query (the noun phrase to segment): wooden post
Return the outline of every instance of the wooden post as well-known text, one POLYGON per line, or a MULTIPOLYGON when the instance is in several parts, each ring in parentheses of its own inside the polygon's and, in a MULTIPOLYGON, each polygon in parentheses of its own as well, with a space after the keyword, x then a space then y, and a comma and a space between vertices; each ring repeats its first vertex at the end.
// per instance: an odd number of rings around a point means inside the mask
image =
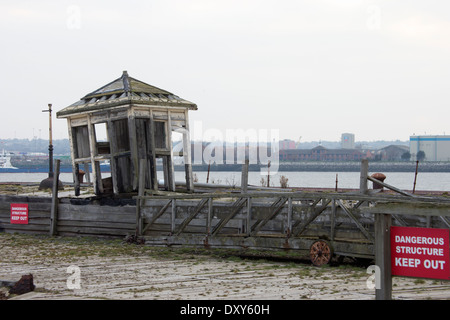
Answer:
POLYGON ((288 206, 287 223, 287 228, 286 233, 288 237, 290 237, 292 233, 292 218, 293 208, 292 199, 290 196, 288 199, 288 206))
POLYGON ((391 215, 379 213, 380 214, 375 214, 375 262, 379 269, 379 273, 380 281, 376 281, 380 284, 380 288, 376 288, 376 300, 392 300, 392 285, 391 262, 390 237, 391 215))
POLYGON ((249 163, 249 159, 245 159, 245 161, 243 165, 242 166, 241 185, 241 192, 243 193, 247 193, 248 187, 248 173, 249 163))
POLYGON ((117 175, 117 161, 116 154, 118 153, 117 140, 116 129, 112 120, 108 119, 107 125, 107 129, 110 145, 110 166, 111 176, 113 188, 113 193, 118 196, 119 192, 118 182, 117 175))
POLYGON ((73 137, 74 131, 72 128, 71 122, 70 118, 67 118, 68 131, 72 158, 71 156, 72 169, 74 185, 75 192, 75 196, 79 196, 80 194, 80 184, 78 175, 79 171, 79 166, 75 161, 75 151, 77 147, 76 146, 76 137, 73 137))
POLYGON ((167 163, 168 183, 168 187, 169 191, 175 191, 176 189, 175 178, 174 173, 173 152, 172 133, 172 129, 171 112, 169 109, 167 112, 168 121, 167 119, 167 140, 169 152, 169 156, 165 158, 167 158, 167 163))
MULTIPOLYGON (((147 162, 146 159, 140 159, 139 166, 140 164, 139 171, 139 183, 138 194, 140 197, 145 195, 145 184, 146 166, 147 162)), ((141 214, 141 207, 142 207, 145 200, 143 200, 139 199, 136 204, 137 206, 137 214, 136 218, 137 230, 137 235, 141 236, 142 235, 143 225, 143 218, 141 214)))
POLYGON ((53 177, 52 203, 50 221, 50 236, 53 236, 57 234, 57 228, 58 206, 58 186, 60 170, 60 161, 58 158, 55 162, 55 171, 53 177))
POLYGON ((91 164, 93 175, 93 185, 95 194, 98 195, 103 193, 103 186, 101 176, 100 168, 98 164, 95 160, 95 156, 97 155, 97 149, 96 136, 94 124, 91 123, 91 118, 89 114, 87 118, 88 125, 89 145, 91 164))
POLYGON ((368 161, 367 159, 363 159, 361 162, 360 182, 360 193, 365 194, 369 193, 368 192, 368 184, 367 180, 368 174, 368 161))
POLYGON ((414 178, 413 189, 412 193, 414 194, 415 192, 416 183, 418 171, 418 167, 419 161, 416 161, 415 174, 414 178))
POLYGON ((247 199, 247 211, 246 232, 249 237, 251 234, 251 222, 252 204, 252 199, 253 198, 249 197, 247 199))
POLYGON ((213 199, 211 196, 208 201, 208 213, 206 221, 207 221, 207 225, 206 227, 207 231, 207 235, 210 235, 211 229, 211 222, 213 215, 213 199))
POLYGON ((149 157, 152 159, 150 159, 151 167, 150 166, 151 173, 151 190, 158 191, 157 167, 156 162, 156 156, 155 135, 155 125, 153 117, 153 113, 151 110, 150 112, 149 130, 150 134, 149 136, 150 142, 150 153, 149 157))
POLYGON ((171 222, 171 233, 172 235, 175 231, 176 217, 176 209, 177 211, 176 203, 176 199, 172 199, 172 205, 171 222))
POLYGON ((139 166, 138 153, 137 140, 136 125, 136 121, 133 108, 128 111, 128 125, 130 144, 131 158, 131 162, 132 182, 131 180, 132 189, 135 190, 138 188, 139 172, 139 166))
POLYGON ((183 133, 183 154, 185 166, 185 170, 186 184, 188 192, 193 192, 194 190, 193 174, 192 169, 191 147, 190 136, 189 125, 188 110, 185 110, 185 130, 183 133))
POLYGON ((331 211, 331 224, 330 237, 331 241, 334 241, 335 230, 336 220, 336 201, 334 198, 331 203, 332 204, 331 211))

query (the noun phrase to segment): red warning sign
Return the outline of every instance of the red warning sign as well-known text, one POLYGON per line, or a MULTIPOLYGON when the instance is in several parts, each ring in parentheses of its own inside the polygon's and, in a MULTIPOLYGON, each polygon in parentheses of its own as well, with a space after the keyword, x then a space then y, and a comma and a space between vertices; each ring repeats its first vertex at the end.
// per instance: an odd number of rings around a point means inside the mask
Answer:
POLYGON ((10 206, 11 210, 10 223, 13 224, 28 224, 28 204, 11 204, 10 206))
POLYGON ((406 227, 391 227, 391 269, 392 275, 417 277, 422 278, 441 279, 450 280, 450 256, 449 229, 424 228, 406 227))

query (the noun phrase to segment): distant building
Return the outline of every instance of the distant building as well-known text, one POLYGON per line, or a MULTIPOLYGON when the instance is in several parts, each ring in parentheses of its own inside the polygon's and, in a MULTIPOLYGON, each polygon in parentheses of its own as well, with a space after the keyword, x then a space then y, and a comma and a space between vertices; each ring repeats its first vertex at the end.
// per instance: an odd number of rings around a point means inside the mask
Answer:
POLYGON ((399 161, 403 160, 402 157, 405 153, 409 152, 409 147, 404 145, 390 145, 388 146, 383 148, 379 150, 378 154, 380 155, 380 159, 378 160, 387 161, 399 161))
POLYGON ((417 154, 422 150, 425 154, 425 161, 450 161, 450 135, 423 135, 421 136, 410 136, 410 148, 411 160, 417 160, 417 154))
POLYGON ((294 149, 280 150, 280 161, 294 162, 299 161, 359 161, 371 155, 356 149, 328 149, 322 146, 318 146, 312 149, 294 149))
POLYGON ((343 133, 341 136, 341 148, 344 149, 355 149, 355 135, 351 133, 343 133))
POLYGON ((287 139, 283 139, 285 140, 279 141, 279 149, 282 150, 294 149, 296 148, 296 144, 295 141, 287 139))

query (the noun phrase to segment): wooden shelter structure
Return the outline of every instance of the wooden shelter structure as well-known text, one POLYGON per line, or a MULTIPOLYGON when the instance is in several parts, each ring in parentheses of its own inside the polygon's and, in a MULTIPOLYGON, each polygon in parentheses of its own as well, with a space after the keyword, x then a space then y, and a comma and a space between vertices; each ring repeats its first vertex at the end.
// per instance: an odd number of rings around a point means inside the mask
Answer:
POLYGON ((86 95, 75 103, 57 112, 57 118, 67 118, 71 149, 73 172, 76 194, 79 195, 81 165, 90 166, 92 171, 94 190, 96 195, 109 194, 123 194, 137 191, 141 178, 146 180, 141 182, 146 189, 158 190, 157 159, 162 159, 165 190, 175 191, 174 168, 174 157, 172 139, 172 131, 181 132, 183 139, 183 153, 178 154, 184 158, 186 178, 186 184, 188 191, 193 191, 188 110, 197 110, 196 104, 178 97, 172 93, 130 77, 125 70, 121 77, 86 95), (102 162, 110 161, 111 176, 106 178, 102 174, 102 162), (145 177, 139 177, 140 170, 139 165, 145 158, 145 177), (105 131, 107 137, 105 142, 98 135, 101 130, 105 131))

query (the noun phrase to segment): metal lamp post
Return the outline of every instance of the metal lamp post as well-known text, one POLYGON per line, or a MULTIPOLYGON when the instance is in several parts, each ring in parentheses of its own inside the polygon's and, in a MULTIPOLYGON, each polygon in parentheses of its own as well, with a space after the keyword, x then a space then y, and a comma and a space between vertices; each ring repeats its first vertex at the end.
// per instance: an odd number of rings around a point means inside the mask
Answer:
MULTIPOLYGON (((48 178, 41 181, 39 188, 39 190, 52 188, 53 186, 53 179, 54 175, 53 168, 53 154, 52 133, 52 104, 48 104, 48 109, 46 110, 42 110, 42 112, 48 112, 49 114, 49 149, 48 147, 49 153, 49 169, 48 178)), ((63 185, 59 180, 58 183, 58 189, 63 189, 63 185)))

